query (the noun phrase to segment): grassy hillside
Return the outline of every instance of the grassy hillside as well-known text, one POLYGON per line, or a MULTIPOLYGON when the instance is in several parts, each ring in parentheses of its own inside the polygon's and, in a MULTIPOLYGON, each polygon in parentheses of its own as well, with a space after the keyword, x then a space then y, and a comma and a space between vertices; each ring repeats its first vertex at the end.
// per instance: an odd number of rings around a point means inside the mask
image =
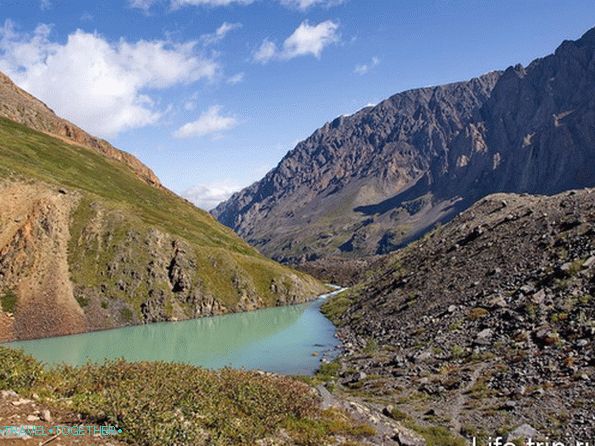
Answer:
MULTIPOLYGON (((37 404, 50 407, 54 416, 68 418, 68 413, 79 413, 87 423, 116 426, 123 431, 116 439, 137 445, 223 445, 288 444, 317 446, 327 444, 359 445, 359 440, 374 434, 374 429, 350 419, 345 413, 337 409, 321 410, 316 392, 305 384, 289 378, 236 370, 226 369, 216 372, 186 365, 159 363, 130 363, 118 361, 99 366, 91 365, 77 368, 67 367, 48 370, 32 358, 19 352, 0 347, 0 390, 17 391, 21 396, 34 397, 37 404)), ((62 419, 56 419, 53 424, 62 424, 62 419)))
MULTIPOLYGON (((22 207, 22 216, 5 215, 6 220, 0 219, 0 250, 4 249, 8 254, 0 265, 0 270, 14 270, 20 253, 29 250, 35 260, 26 265, 28 270, 2 276, 0 288, 18 294, 27 288, 22 284, 44 275, 51 261, 42 252, 62 249, 55 246, 42 247, 45 236, 48 246, 57 238, 48 228, 56 227, 56 233, 68 233, 66 256, 75 299, 87 317, 87 330, 160 320, 181 319, 302 301, 324 291, 323 285, 304 274, 291 270, 265 258, 207 213, 169 191, 148 185, 125 165, 89 149, 73 145, 5 119, 0 119, 0 175, 4 186, 2 193, 15 202, 3 212, 10 213, 22 207), (55 214, 68 213, 68 227, 62 228, 55 214)), ((16 337, 19 337, 18 317, 26 302, 18 297, 16 305, 16 337)), ((23 337, 60 333, 51 330, 47 333, 23 333, 23 337)))

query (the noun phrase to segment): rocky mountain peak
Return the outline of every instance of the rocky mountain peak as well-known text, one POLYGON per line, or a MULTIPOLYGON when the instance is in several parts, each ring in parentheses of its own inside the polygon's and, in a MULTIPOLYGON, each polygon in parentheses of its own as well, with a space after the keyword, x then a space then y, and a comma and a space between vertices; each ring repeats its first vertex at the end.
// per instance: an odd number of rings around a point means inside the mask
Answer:
POLYGON ((358 257, 391 251, 420 236, 437 223, 447 221, 485 195, 496 192, 523 192, 552 194, 568 189, 595 185, 595 38, 595 30, 590 30, 580 40, 564 42, 552 55, 535 60, 526 67, 517 65, 463 82, 402 92, 372 107, 367 107, 352 115, 339 117, 323 126, 289 152, 278 165, 260 181, 236 194, 213 210, 214 215, 268 255, 280 260, 299 262, 329 256, 358 257))

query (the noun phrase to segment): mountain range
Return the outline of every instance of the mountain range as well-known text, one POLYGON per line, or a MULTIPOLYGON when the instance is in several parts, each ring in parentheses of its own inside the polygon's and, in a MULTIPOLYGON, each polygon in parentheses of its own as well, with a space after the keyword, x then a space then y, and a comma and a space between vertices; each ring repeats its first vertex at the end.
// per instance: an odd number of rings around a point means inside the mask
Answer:
POLYGON ((406 91, 349 116, 342 116, 324 125, 292 150, 261 180, 236 194, 211 211, 221 222, 237 231, 244 239, 267 255, 278 260, 297 263, 330 257, 357 258, 390 252, 419 237, 436 225, 448 221, 482 197, 494 192, 522 192, 536 194, 552 194, 569 189, 595 185, 595 28, 577 40, 563 42, 552 55, 535 60, 526 67, 517 65, 463 82, 406 91))
POLYGON ((73 124, 57 116, 47 106, 16 86, 7 76, 0 74, 0 248, 0 341, 61 335, 149 322, 184 319, 305 301, 325 291, 326 287, 308 275, 286 268, 264 257, 210 215, 163 187, 153 172, 136 158, 85 132, 73 124))

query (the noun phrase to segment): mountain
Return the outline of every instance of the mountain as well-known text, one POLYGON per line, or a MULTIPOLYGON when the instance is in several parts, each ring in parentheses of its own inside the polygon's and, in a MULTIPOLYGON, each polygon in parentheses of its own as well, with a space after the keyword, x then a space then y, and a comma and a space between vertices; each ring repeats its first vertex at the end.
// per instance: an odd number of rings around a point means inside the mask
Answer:
POLYGON ((311 277, 282 266, 264 257, 210 215, 161 186, 152 172, 133 157, 85 133, 73 125, 57 117, 44 105, 4 78, 0 85, 0 111, 11 119, 0 118, 0 340, 23 339, 67 334, 158 321, 184 319, 304 301, 324 291, 326 287, 311 277))
POLYGON ((595 180, 595 28, 576 41, 565 41, 552 55, 533 61, 527 68, 519 65, 464 82, 403 92, 349 116, 342 116, 320 128, 286 155, 281 162, 260 181, 237 193, 212 211, 219 221, 234 229, 250 243, 275 259, 296 262, 334 256, 353 258, 389 252, 417 238, 437 224, 447 221, 482 197, 495 192, 522 192, 552 194, 568 189, 592 186, 595 180))
POLYGON ((383 257, 370 266, 369 277, 356 287, 326 303, 323 309, 337 325, 347 351, 341 358, 341 385, 373 400, 379 398, 392 407, 389 414, 411 422, 441 424, 467 436, 486 439, 491 435, 510 432, 520 425, 528 425, 539 432, 532 438, 575 439, 592 438, 595 422, 592 413, 595 373, 594 328, 595 302, 595 188, 546 196, 495 194, 484 198, 451 221, 397 252, 383 257))
POLYGON ((4 117, 27 126, 32 129, 40 131, 73 143, 99 151, 108 157, 123 162, 141 178, 148 183, 160 187, 160 182, 156 175, 146 166, 133 156, 114 147, 106 141, 90 135, 72 123, 59 117, 45 104, 25 91, 16 86, 8 76, 0 71, 0 117, 4 117))

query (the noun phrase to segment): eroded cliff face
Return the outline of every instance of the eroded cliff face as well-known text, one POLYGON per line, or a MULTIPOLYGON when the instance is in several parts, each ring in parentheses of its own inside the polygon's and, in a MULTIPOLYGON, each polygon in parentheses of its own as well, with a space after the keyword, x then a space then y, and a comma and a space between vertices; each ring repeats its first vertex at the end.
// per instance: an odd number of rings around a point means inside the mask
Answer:
POLYGON ((67 141, 96 150, 110 158, 120 161, 126 165, 142 179, 148 183, 157 187, 161 187, 160 181, 153 171, 132 155, 116 148, 104 140, 94 137, 70 122, 57 116, 50 108, 33 96, 16 86, 9 77, 0 72, 0 116, 25 125, 30 128, 47 133, 67 141))
POLYGON ((157 228, 145 225, 124 210, 112 207, 76 190, 38 182, 13 180, 0 181, 0 299, 0 341, 62 335, 134 324, 186 319, 307 301, 325 290, 316 280, 290 270, 254 272, 264 260, 252 259, 220 249, 203 249, 157 228))
POLYGON ((518 66, 460 83, 399 93, 377 105, 326 124, 294 149, 260 181, 236 194, 213 210, 214 215, 268 255, 280 260, 297 262, 331 256, 360 257, 389 252, 418 237, 437 223, 447 221, 485 195, 496 192, 556 193, 566 189, 593 186, 595 182, 595 31, 591 30, 578 40, 564 42, 553 55, 535 61, 527 67, 518 66))

